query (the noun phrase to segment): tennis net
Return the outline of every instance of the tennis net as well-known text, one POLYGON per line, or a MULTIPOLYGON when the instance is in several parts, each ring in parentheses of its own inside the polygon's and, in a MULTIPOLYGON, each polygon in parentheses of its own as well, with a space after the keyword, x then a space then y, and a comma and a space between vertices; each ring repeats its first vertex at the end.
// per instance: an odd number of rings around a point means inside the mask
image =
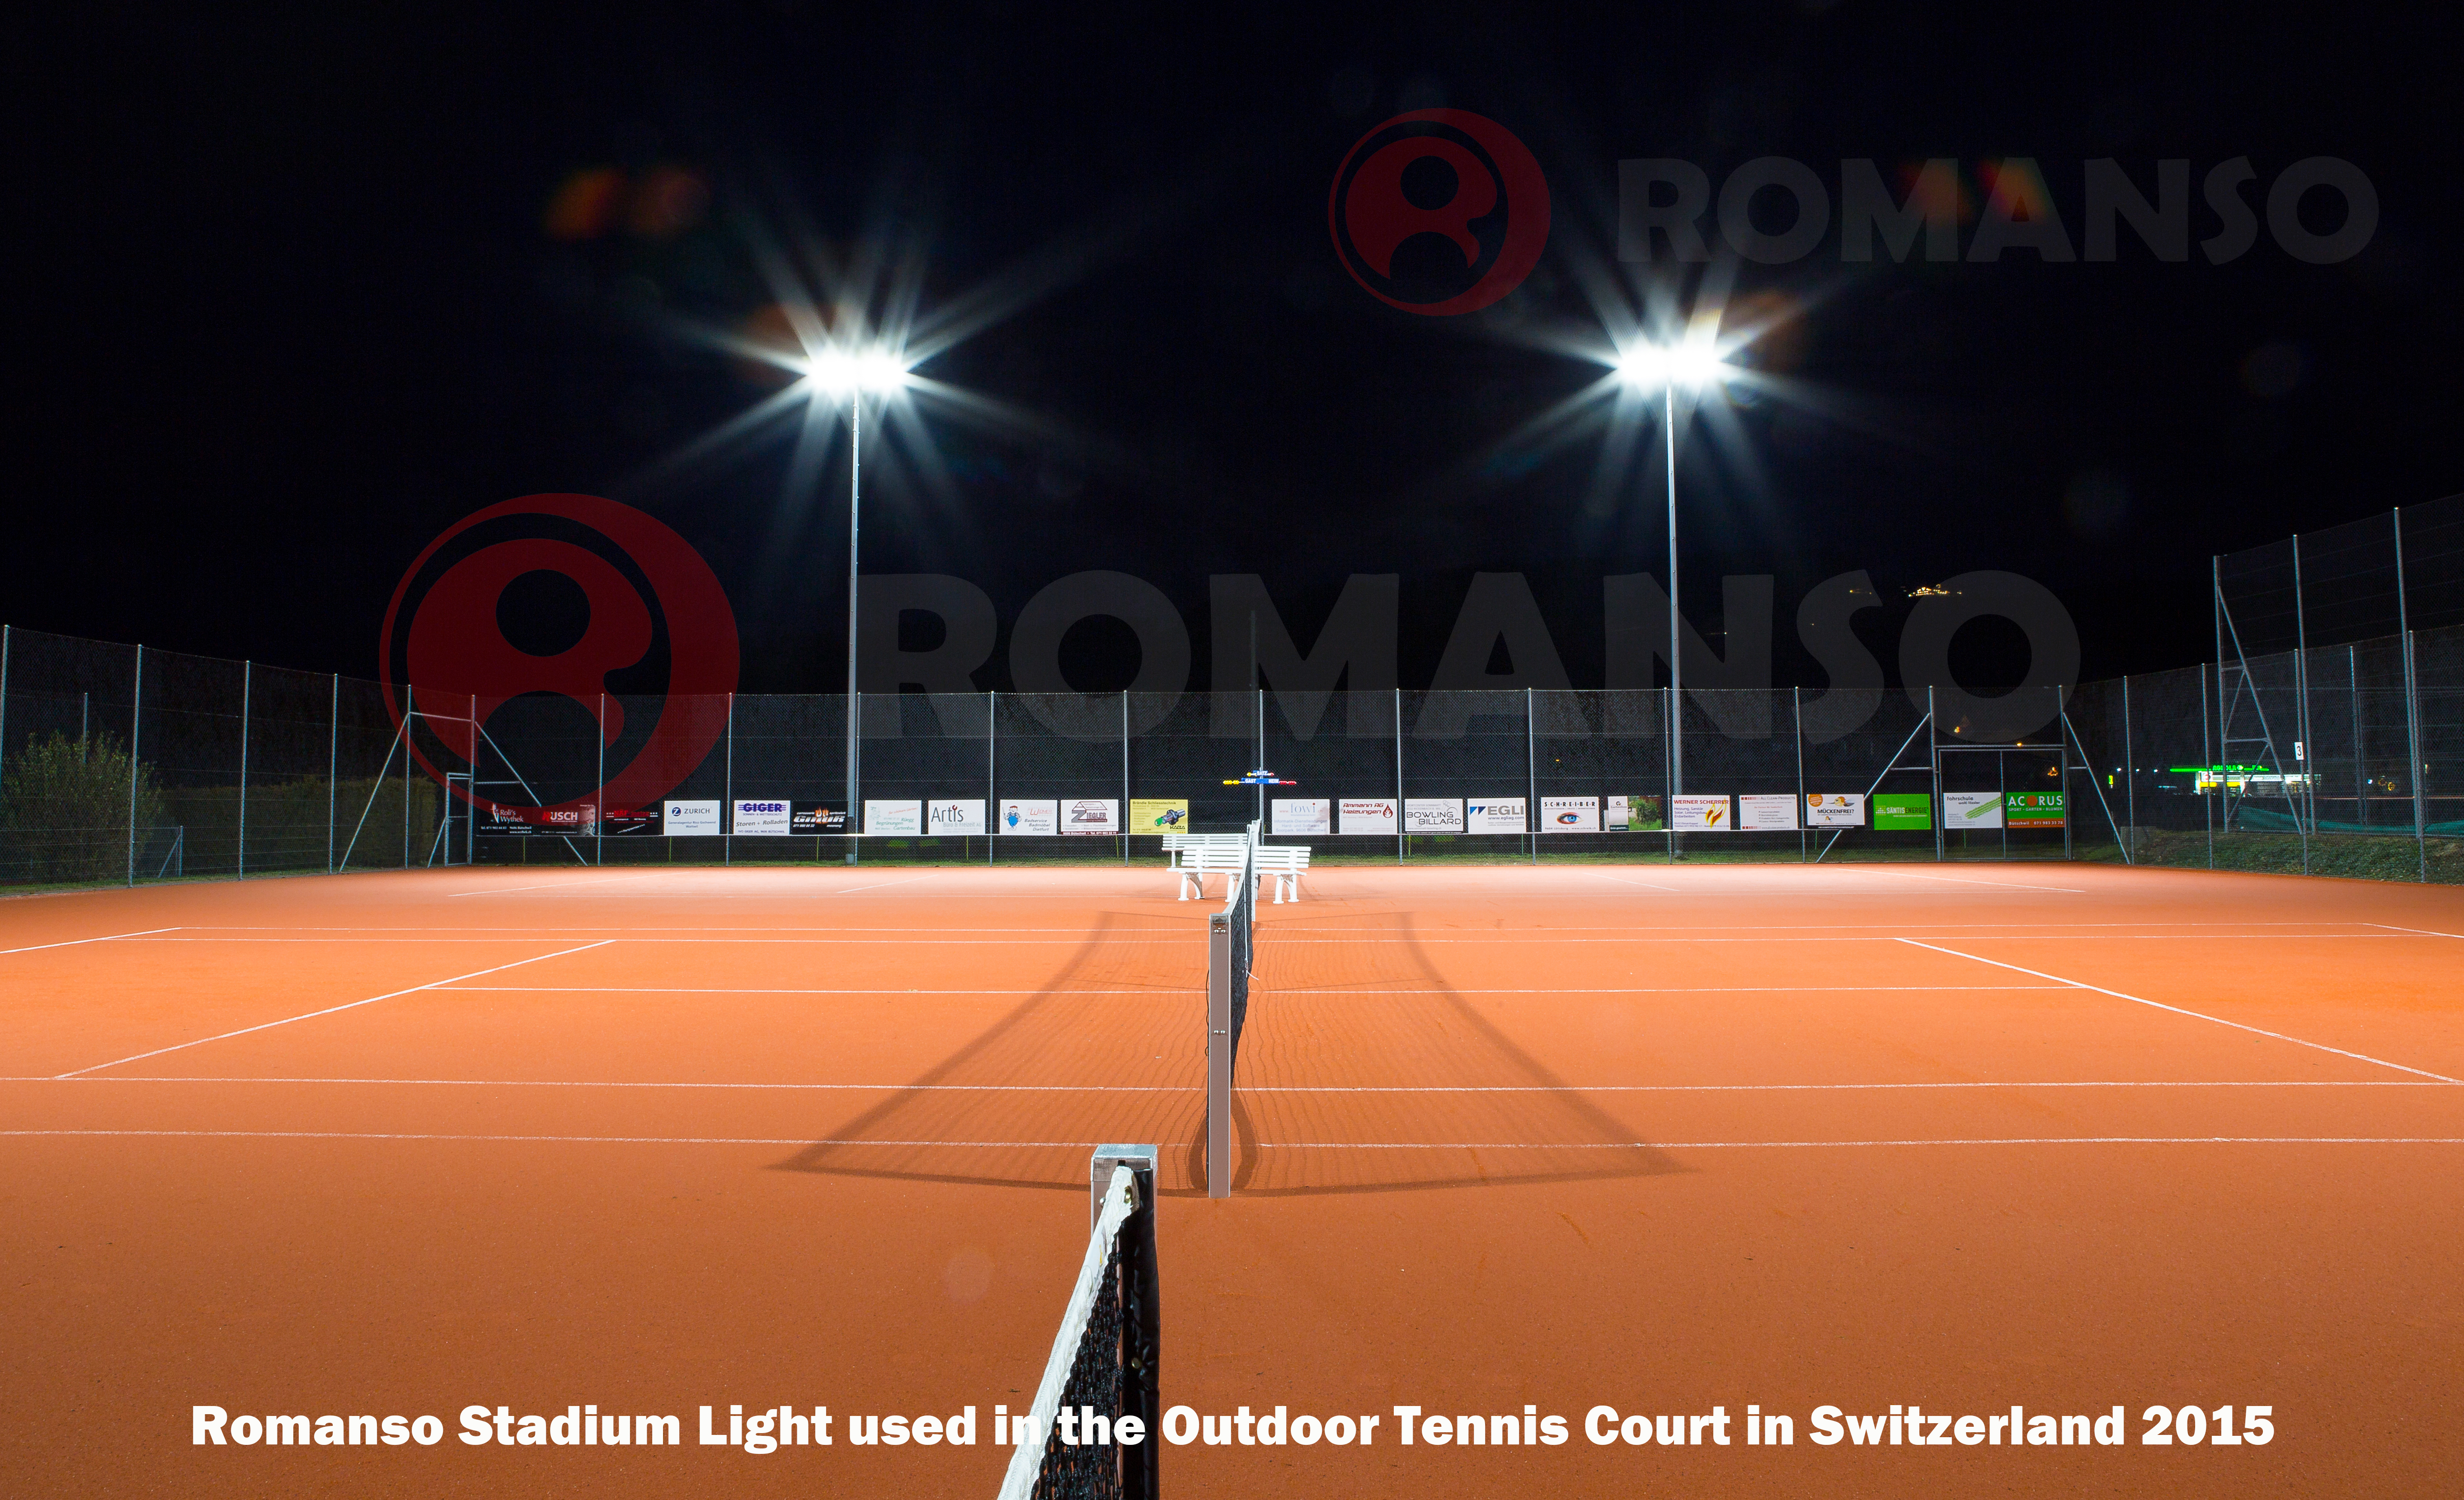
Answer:
POLYGON ((1158 1290, 1154 1228, 1155 1146, 1107 1146, 1096 1151, 1091 1167, 1095 1217, 1088 1249, 1030 1412, 1009 1420, 1017 1443, 1000 1494, 1001 1500, 1153 1500, 1156 1492, 1158 1290))
POLYGON ((1229 1197, 1234 1175, 1232 1102, 1239 1047, 1245 1025, 1251 977, 1258 874, 1256 863, 1258 826, 1252 823, 1241 869, 1231 877, 1225 906, 1209 920, 1208 1033, 1207 1185, 1210 1198, 1229 1197))

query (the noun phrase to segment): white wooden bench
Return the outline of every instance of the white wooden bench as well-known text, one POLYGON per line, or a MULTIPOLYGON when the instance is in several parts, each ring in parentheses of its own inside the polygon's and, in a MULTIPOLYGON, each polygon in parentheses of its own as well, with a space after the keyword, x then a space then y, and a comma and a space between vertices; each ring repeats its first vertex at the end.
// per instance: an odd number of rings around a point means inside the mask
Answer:
POLYGON ((1203 898, 1205 877, 1220 872, 1236 879, 1247 862, 1246 836, 1235 836, 1230 843, 1210 843, 1185 847, 1174 851, 1172 869, 1178 878, 1179 899, 1203 898))
POLYGON ((1275 903, 1280 904, 1287 898, 1298 902, 1298 876, 1307 870, 1310 851, 1307 846, 1280 846, 1261 845, 1256 851, 1256 865, 1262 887, 1270 876, 1275 882, 1275 903))

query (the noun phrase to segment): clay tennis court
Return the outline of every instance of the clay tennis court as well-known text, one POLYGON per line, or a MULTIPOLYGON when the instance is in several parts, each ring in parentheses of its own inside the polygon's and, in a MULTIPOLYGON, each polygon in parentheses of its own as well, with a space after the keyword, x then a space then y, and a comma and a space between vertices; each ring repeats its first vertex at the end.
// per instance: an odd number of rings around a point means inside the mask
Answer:
POLYGON ((765 1456, 693 1445, 698 1405, 943 1414, 1030 1399, 1086 1239, 1088 1149, 1105 1140, 1161 1143, 1162 1399, 1204 1411, 1560 1413, 1574 1438, 1553 1448, 1397 1446, 1387 1414, 1371 1447, 1167 1446, 1161 1481, 1174 1494, 2453 1494, 2464 1442, 2449 1385, 2463 1362, 2464 893, 2432 888, 2069 866, 1678 867, 1631 865, 1313 871, 1301 903, 1260 908, 1233 1198, 1203 1197, 1205 902, 1177 902, 1160 868, 422 871, 97 893, 0 901, 0 1266, 9 1285, 0 1487, 11 1494, 992 1494, 1004 1447, 788 1449, 765 1456), (1825 1402, 1851 1411, 2129 1413, 2124 1446, 1815 1446, 1805 1414, 1825 1402), (684 1448, 467 1448, 451 1436, 466 1403, 552 1414, 577 1403, 683 1418, 684 1448), (438 1446, 191 1447, 190 1405, 246 1412, 438 1414, 438 1446), (1585 1411, 1741 1414, 1793 1413, 1793 1446, 1595 1446, 1585 1411), (2274 1408, 2268 1446, 2142 1446, 2151 1404, 2274 1408))

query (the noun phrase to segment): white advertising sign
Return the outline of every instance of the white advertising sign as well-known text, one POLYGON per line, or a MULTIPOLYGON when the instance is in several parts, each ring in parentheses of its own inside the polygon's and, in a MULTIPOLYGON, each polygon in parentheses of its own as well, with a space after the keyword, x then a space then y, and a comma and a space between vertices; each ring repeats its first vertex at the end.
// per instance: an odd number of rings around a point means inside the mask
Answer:
POLYGON ((1331 801, 1327 799, 1297 799, 1270 798, 1270 833, 1280 835, 1320 835, 1331 833, 1331 801))
POLYGON ((1339 830, 1345 834, 1377 834, 1392 835, 1398 831, 1398 807, 1394 799, 1343 799, 1338 805, 1339 830))
POLYGON ((1865 823, 1865 796, 1861 794, 1808 794, 1806 820, 1808 827, 1862 827, 1865 823))
POLYGON ((788 836, 791 826, 791 804, 785 800, 737 799, 733 803, 732 832, 738 836, 788 836))
POLYGON ((1066 834, 1115 834, 1121 831, 1118 801, 1114 799, 1072 799, 1060 804, 1061 831, 1066 834))
POLYGON ((1797 827, 1796 814, 1797 799, 1793 794, 1740 794, 1738 798, 1737 826, 1741 831, 1794 831, 1797 827))
POLYGON ((923 803, 919 800, 868 800, 864 804, 864 832, 870 835, 916 836, 921 834, 923 826, 923 803))
POLYGON ((1600 799, 1596 796, 1549 797, 1541 800, 1541 830, 1551 832, 1596 832, 1600 830, 1600 799))
POLYGON ((664 807, 664 832, 670 836, 692 835, 717 835, 723 832, 719 801, 669 801, 664 807))
POLYGON ((1945 829, 2000 829, 2003 826, 2004 798, 2000 792, 1944 792, 1944 823, 1945 829))
POLYGON ((998 830, 1000 834, 1037 835, 1052 835, 1058 832, 1058 805, 1054 800, 1007 800, 1001 804, 998 830))
POLYGON ((1441 799, 1410 798, 1405 801, 1403 814, 1405 831, 1413 833, 1460 833, 1465 831, 1464 805, 1461 799, 1441 799))
POLYGON ((1524 798, 1467 801, 1465 806, 1467 832, 1528 832, 1527 803, 1524 798))
POLYGON ((983 835, 986 831, 984 800, 931 800, 926 805, 927 824, 930 833, 936 835, 983 835))
POLYGON ((1683 832, 1726 832, 1734 830, 1731 815, 1731 802, 1728 794, 1683 794, 1673 797, 1672 829, 1683 832))

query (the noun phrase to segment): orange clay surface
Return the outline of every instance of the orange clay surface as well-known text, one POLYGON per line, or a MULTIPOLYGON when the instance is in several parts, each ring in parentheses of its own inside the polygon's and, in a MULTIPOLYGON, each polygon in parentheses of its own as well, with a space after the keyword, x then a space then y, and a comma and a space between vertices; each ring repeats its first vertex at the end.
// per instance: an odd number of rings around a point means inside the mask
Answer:
POLYGON ((2464 893, 2404 886, 2065 866, 1347 868, 1310 873, 1299 904, 1260 908, 1257 990, 1243 1053, 1237 1196, 1202 1196, 1204 915, 1151 862, 1135 869, 457 870, 12 898, 0 914, 0 1494, 993 1495, 1004 1464, 990 1408, 1029 1401, 1085 1243, 1089 1145, 1159 1141, 1165 1402, 1382 1416, 1373 1446, 1166 1446, 1170 1495, 2454 1495, 2464 1461, 2464 893), (741 1451, 694 1444, 699 1405, 980 1415, 977 1445, 741 1451), (2128 1414, 2123 1446, 1817 1446, 1808 1415, 1825 1402, 1855 1412, 2128 1414), (438 1415, 437 1446, 192 1447, 188 1414, 201 1401, 240 1413, 438 1415), (466 1447, 456 1415, 468 1403, 552 1415, 576 1405, 681 1417, 683 1448, 466 1447), (1562 1414, 1574 1439, 1543 1448, 1397 1445, 1396 1403, 1441 1414, 1562 1414), (2268 1446, 2143 1446, 2146 1406, 2272 1406, 2268 1446), (1597 1404, 1653 1415, 1728 1412, 1733 1446, 1594 1446, 1581 1424, 1597 1404), (1793 1418, 1793 1446, 1743 1445, 1747 1404, 1793 1418))

